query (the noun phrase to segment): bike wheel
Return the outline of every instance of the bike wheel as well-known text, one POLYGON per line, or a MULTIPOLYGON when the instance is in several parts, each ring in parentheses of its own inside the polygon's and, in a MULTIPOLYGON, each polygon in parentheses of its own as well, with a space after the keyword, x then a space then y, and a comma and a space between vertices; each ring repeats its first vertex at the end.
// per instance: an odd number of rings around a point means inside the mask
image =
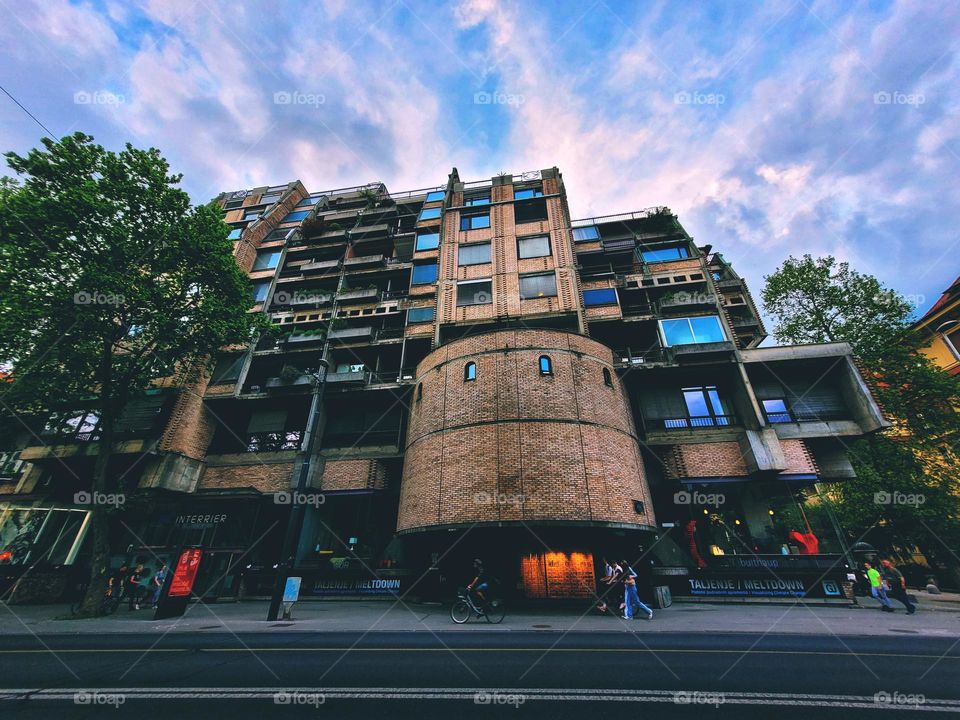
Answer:
POLYGON ((502 622, 505 616, 505 608, 502 600, 492 600, 487 605, 485 612, 485 616, 488 622, 494 624, 498 624, 502 622))
POLYGON ((468 604, 468 603, 462 600, 459 600, 452 605, 450 613, 454 623, 461 624, 466 623, 471 614, 471 609, 468 604))

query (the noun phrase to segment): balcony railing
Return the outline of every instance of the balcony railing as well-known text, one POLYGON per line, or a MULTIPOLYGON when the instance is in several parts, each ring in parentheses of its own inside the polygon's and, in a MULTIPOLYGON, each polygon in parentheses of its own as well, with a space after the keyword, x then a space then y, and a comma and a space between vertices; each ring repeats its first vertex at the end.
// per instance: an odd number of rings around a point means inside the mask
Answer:
POLYGON ((769 424, 797 423, 808 422, 825 422, 849 419, 850 415, 843 410, 831 409, 816 410, 807 408, 803 409, 792 408, 788 411, 784 412, 765 412, 764 414, 769 424))
POLYGON ((380 292, 379 288, 374 287, 368 288, 346 289, 339 292, 337 296, 339 301, 343 302, 353 300, 364 300, 368 299, 372 300, 377 298, 380 292))
POLYGON ((651 419, 651 423, 655 425, 661 425, 665 429, 701 428, 710 427, 728 427, 736 424, 736 419, 734 415, 716 415, 714 416, 692 416, 668 418, 655 418, 651 419))

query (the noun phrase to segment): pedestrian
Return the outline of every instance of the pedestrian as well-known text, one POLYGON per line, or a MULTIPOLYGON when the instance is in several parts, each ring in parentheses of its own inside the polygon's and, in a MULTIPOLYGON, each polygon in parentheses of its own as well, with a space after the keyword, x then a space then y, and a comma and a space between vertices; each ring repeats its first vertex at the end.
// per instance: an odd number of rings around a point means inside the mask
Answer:
POLYGON ((602 556, 601 560, 604 571, 604 575, 599 579, 598 584, 599 601, 596 608, 601 614, 607 613, 609 609, 606 599, 611 590, 611 584, 613 583, 614 573, 613 566, 608 562, 606 557, 602 556))
POLYGON ((895 612, 889 599, 885 588, 883 579, 878 571, 868 562, 864 562, 864 568, 870 584, 871 595, 880 602, 882 612, 895 612))
POLYGON ((167 574, 167 567, 165 563, 162 563, 159 569, 152 579, 153 594, 152 599, 152 608, 156 610, 163 587, 167 574))
POLYGON ((915 606, 911 601, 906 591, 906 584, 905 579, 901 572, 894 566, 890 560, 881 560, 882 576, 886 582, 888 595, 902 603, 905 607, 908 615, 914 614, 916 610, 915 606))
POLYGON ((141 588, 140 584, 143 575, 144 565, 140 562, 127 577, 128 610, 140 610, 140 602, 141 588))
POLYGON ((648 620, 652 620, 653 612, 651 609, 641 602, 637 590, 637 586, 636 582, 637 574, 624 559, 622 563, 624 579, 624 601, 625 605, 623 619, 634 619, 634 608, 641 610, 646 613, 648 620))

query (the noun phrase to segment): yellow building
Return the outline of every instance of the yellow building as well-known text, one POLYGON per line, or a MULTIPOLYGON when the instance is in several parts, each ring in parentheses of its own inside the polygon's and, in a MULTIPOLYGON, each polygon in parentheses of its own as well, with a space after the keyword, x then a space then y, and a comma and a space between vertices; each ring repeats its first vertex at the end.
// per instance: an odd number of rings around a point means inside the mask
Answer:
POLYGON ((914 326, 915 330, 929 341, 920 350, 934 362, 952 375, 960 374, 960 277, 958 277, 918 322, 914 326))

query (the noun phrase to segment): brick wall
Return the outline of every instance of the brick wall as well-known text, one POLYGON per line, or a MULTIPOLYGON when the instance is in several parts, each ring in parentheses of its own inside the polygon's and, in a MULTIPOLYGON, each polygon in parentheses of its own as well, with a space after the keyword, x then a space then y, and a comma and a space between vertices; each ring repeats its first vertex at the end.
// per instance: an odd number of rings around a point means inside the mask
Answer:
POLYGON ((348 460, 329 460, 325 463, 321 480, 321 489, 324 491, 373 489, 380 490, 386 487, 387 469, 381 461, 374 459, 352 459, 348 460))
POLYGON ((416 375, 423 392, 411 407, 398 525, 399 530, 438 524, 524 520, 562 520, 654 524, 651 503, 627 399, 614 370, 611 351, 600 343, 579 335, 546 330, 499 331, 455 341, 436 350, 421 362, 416 375), (542 354, 552 358, 553 375, 540 375, 538 361, 542 354), (464 381, 464 366, 469 362, 477 363, 476 381, 464 381), (647 512, 638 516, 633 507, 636 500, 643 501, 647 512), (604 383, 603 369, 609 370, 612 386, 604 383))
POLYGON ((672 446, 665 459, 668 475, 673 478, 720 477, 746 477, 748 473, 745 460, 738 442, 734 441, 685 444, 672 446))
POLYGON ((290 490, 291 486, 291 481, 293 470, 293 462, 282 462, 265 464, 260 463, 247 465, 228 465, 207 467, 198 487, 205 489, 254 488, 264 493, 271 493, 290 490))

